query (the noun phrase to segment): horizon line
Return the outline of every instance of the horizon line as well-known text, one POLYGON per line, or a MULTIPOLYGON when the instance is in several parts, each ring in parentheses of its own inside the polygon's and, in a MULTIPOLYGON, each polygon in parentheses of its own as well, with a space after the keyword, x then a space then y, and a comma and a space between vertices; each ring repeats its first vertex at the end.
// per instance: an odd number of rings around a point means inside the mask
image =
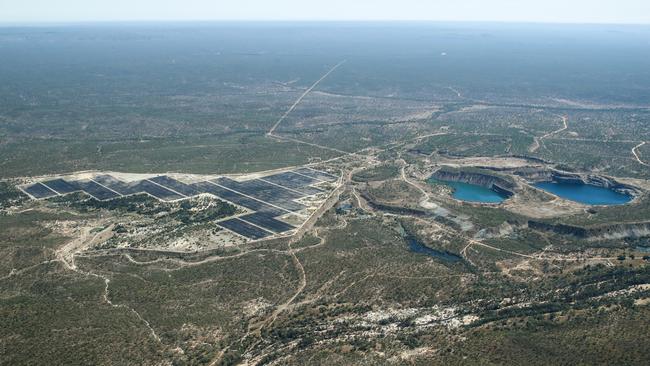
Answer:
POLYGON ((114 24, 125 24, 186 23, 418 23, 437 23, 442 24, 446 23, 479 24, 548 25, 607 26, 650 26, 650 22, 646 23, 630 22, 562 21, 520 20, 447 20, 425 19, 140 19, 108 19, 106 20, 26 20, 12 21, 0 20, 0 27, 11 26, 35 26, 33 27, 48 25, 91 25, 114 24))

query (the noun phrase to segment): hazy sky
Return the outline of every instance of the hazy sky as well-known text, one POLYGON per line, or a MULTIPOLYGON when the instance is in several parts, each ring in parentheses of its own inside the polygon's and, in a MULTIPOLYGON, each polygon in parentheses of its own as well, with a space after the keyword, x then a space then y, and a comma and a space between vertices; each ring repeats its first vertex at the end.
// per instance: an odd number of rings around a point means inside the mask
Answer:
POLYGON ((592 23, 650 23, 650 0, 0 0, 0 22, 49 22, 131 20, 431 20, 454 21, 514 21, 592 23))

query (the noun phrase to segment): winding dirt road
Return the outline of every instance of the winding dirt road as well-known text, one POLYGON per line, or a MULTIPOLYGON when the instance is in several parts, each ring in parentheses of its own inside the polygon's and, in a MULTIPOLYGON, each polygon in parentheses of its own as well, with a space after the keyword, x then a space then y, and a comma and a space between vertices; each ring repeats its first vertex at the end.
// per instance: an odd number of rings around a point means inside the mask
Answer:
POLYGON ((645 166, 649 166, 650 168, 650 164, 646 163, 641 159, 639 154, 638 149, 646 144, 646 142, 644 141, 632 148, 632 153, 636 159, 639 163, 645 166))
POLYGON ((562 120, 563 124, 563 127, 548 133, 538 138, 534 138, 533 146, 532 144, 530 148, 529 147, 529 152, 534 152, 538 150, 541 146, 543 142, 543 140, 549 137, 559 133, 567 129, 568 129, 568 117, 566 116, 560 116, 562 120))

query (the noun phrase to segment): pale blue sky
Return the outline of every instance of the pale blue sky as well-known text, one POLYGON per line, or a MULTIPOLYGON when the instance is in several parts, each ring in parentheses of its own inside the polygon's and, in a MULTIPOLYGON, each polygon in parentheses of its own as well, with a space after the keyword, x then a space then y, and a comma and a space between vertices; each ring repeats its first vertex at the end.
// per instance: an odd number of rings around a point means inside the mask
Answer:
POLYGON ((528 22, 597 23, 650 23, 650 0, 0 0, 0 22, 51 22, 159 20, 428 20, 451 21, 505 21, 528 22))

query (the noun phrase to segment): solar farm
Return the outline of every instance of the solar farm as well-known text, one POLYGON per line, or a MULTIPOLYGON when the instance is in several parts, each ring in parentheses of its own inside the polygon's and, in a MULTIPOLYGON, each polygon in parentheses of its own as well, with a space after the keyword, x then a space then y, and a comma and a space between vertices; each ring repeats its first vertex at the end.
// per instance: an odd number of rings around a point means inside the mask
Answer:
POLYGON ((18 187, 32 199, 40 200, 82 192, 99 201, 106 201, 133 195, 146 194, 162 202, 175 202, 189 199, 201 195, 208 194, 239 207, 242 214, 217 221, 216 225, 248 240, 258 240, 272 237, 276 235, 287 235, 297 228, 296 219, 286 222, 282 218, 291 217, 299 217, 304 222, 316 204, 324 200, 331 191, 339 178, 331 173, 305 167, 297 169, 248 179, 237 180, 227 177, 220 177, 209 179, 195 179, 189 183, 166 175, 160 175, 129 181, 119 179, 109 174, 94 174, 83 179, 56 178, 35 182, 18 187))

